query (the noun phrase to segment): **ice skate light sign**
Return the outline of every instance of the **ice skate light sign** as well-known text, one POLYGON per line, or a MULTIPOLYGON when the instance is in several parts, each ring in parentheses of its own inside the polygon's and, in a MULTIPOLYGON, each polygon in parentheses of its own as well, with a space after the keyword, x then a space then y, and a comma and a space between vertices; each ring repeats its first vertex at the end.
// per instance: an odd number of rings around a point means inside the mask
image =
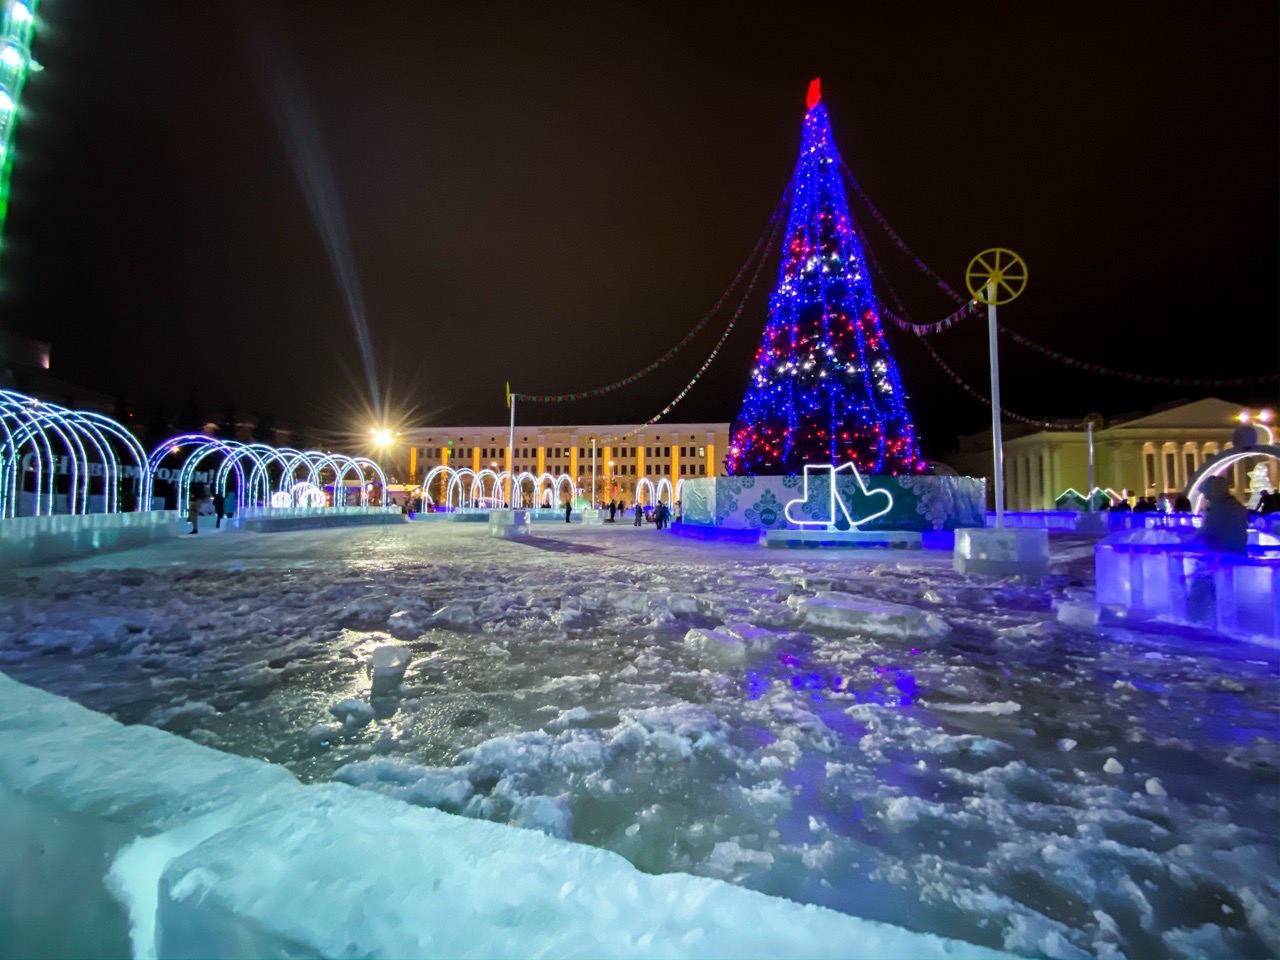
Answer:
POLYGON ((804 469, 804 493, 802 498, 789 501, 784 508, 785 519, 797 526, 832 530, 855 529, 886 514, 892 509, 893 499, 889 491, 880 489, 870 490, 852 462, 837 466, 829 464, 805 464, 804 469), (856 491, 851 497, 848 490, 842 492, 838 487, 837 478, 842 473, 852 474, 856 485, 856 491), (822 492, 825 483, 825 498, 822 492))

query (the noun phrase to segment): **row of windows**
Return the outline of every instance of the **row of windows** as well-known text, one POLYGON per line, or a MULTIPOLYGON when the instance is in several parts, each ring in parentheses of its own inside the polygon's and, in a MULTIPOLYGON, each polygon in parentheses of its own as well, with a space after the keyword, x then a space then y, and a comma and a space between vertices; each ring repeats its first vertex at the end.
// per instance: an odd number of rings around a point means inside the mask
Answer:
MULTIPOLYGON (((680 464, 678 472, 679 476, 707 476, 706 464, 699 464, 680 464)), ((615 464, 614 476, 637 476, 637 464, 615 464)), ((672 476, 670 464, 651 464, 645 473, 655 476, 672 476)), ((570 468, 568 464, 560 463, 546 463, 545 471, 555 476, 569 473, 570 468)), ((517 461, 514 467, 515 473, 536 472, 536 463, 517 461)), ((590 463, 579 462, 581 476, 590 476, 590 463)), ((598 474, 602 476, 606 473, 602 464, 598 466, 598 474)))
MULTIPOLYGON (((481 460, 505 458, 505 447, 481 447, 480 452, 481 460)), ((706 457, 706 447, 681 446, 679 450, 679 458, 706 457)), ((669 458, 671 454, 671 447, 644 447, 644 454, 646 459, 657 457, 669 458)), ((623 459, 635 459, 638 447, 626 447, 611 451, 611 455, 623 459)), ((571 456, 572 447, 547 448, 547 455, 558 460, 571 456)), ((537 455, 537 448, 521 447, 516 449, 517 458, 527 460, 537 455)), ((438 459, 442 454, 442 447, 425 447, 422 455, 428 459, 438 459)), ((466 458, 474 456, 475 447, 460 447, 451 449, 452 454, 466 458)), ((577 447, 579 461, 589 462, 591 455, 591 447, 577 447)), ((603 458, 603 447, 596 447, 597 458, 603 458)))

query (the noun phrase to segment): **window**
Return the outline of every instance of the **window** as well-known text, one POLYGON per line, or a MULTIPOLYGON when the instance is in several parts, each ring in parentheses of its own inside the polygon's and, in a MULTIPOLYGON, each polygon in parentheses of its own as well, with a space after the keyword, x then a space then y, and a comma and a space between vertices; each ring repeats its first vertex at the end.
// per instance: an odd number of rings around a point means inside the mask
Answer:
POLYGON ((1164 486, 1169 487, 1175 483, 1176 462, 1174 453, 1166 453, 1164 458, 1166 479, 1164 486))
POLYGON ((1194 452, 1185 452, 1184 455, 1185 471, 1188 479, 1193 475, 1196 469, 1194 452))
POLYGON ((652 447, 645 447, 645 457, 651 459, 652 457, 652 447))
POLYGON ((706 464, 699 464, 698 471, 699 475, 706 476, 706 464))
POLYGON ((663 448, 663 456, 670 458, 671 447, 667 446, 663 448))
POLYGON ((679 454, 681 458, 685 458, 687 455, 687 447, 681 446, 679 454))
POLYGON ((1145 478, 1147 487, 1152 489, 1156 484, 1156 463, 1154 453, 1144 453, 1145 478))

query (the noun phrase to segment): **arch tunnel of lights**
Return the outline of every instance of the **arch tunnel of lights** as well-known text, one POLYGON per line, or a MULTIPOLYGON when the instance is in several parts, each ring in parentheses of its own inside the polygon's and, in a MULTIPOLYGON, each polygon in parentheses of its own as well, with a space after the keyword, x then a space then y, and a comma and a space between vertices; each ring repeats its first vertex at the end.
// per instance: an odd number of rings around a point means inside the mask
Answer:
POLYGON ((327 505, 323 490, 327 484, 333 488, 332 506, 344 506, 348 479, 358 485, 359 506, 368 507, 371 482, 385 491, 387 480, 379 465, 368 458, 290 448, 278 448, 262 443, 247 443, 200 434, 184 434, 166 440, 150 455, 143 494, 144 502, 149 502, 162 463, 170 457, 185 456, 174 478, 178 510, 185 513, 189 506, 196 473, 202 466, 213 472, 211 490, 233 500, 238 515, 248 506, 291 507, 319 507, 327 505), (373 482, 365 471, 377 478, 373 482))
POLYGON ((373 487, 384 500, 387 480, 380 466, 368 458, 229 440, 194 433, 174 436, 148 455, 138 439, 117 421, 98 413, 68 408, 12 391, 0 391, 0 516, 112 513, 149 509, 157 481, 173 483, 178 510, 187 511, 198 471, 210 478, 209 488, 234 503, 237 513, 250 506, 273 507, 345 506, 351 484, 358 488, 359 507, 369 507, 373 487), (332 488, 332 504, 323 490, 332 488))
MULTIPOLYGON (((456 468, 447 466, 435 466, 427 472, 422 482, 422 491, 435 503, 451 509, 488 509, 503 506, 512 502, 523 506, 558 507, 568 500, 577 499, 579 492, 590 488, 589 480, 579 488, 571 475, 563 474, 497 471, 489 469, 456 468)), ((637 502, 647 506, 662 500, 672 502, 673 490, 670 480, 662 477, 656 484, 647 477, 636 480, 634 496, 637 502)), ((676 481, 674 497, 679 498, 684 480, 676 481)), ((607 485, 602 478, 599 485, 602 495, 607 485)))

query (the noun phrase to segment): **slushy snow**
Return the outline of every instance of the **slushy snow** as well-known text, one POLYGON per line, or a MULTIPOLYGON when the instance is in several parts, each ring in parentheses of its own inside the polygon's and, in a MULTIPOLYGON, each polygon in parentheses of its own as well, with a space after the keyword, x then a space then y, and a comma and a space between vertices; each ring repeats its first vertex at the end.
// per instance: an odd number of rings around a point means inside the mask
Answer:
POLYGON ((1055 538, 1053 572, 1040 587, 956 575, 944 553, 767 551, 748 545, 679 540, 648 529, 536 525, 525 543, 489 539, 481 525, 422 523, 398 527, 196 538, 26 573, 0 611, 0 670, 132 724, 146 723, 244 757, 270 759, 306 782, 334 781, 407 804, 520 827, 619 854, 648 874, 687 873, 913 930, 1034 957, 1180 958, 1211 953, 1260 958, 1280 954, 1278 671, 1273 654, 1253 646, 1096 626, 1089 616, 1058 617, 1055 606, 1089 603, 1092 575, 1089 541, 1055 538))

